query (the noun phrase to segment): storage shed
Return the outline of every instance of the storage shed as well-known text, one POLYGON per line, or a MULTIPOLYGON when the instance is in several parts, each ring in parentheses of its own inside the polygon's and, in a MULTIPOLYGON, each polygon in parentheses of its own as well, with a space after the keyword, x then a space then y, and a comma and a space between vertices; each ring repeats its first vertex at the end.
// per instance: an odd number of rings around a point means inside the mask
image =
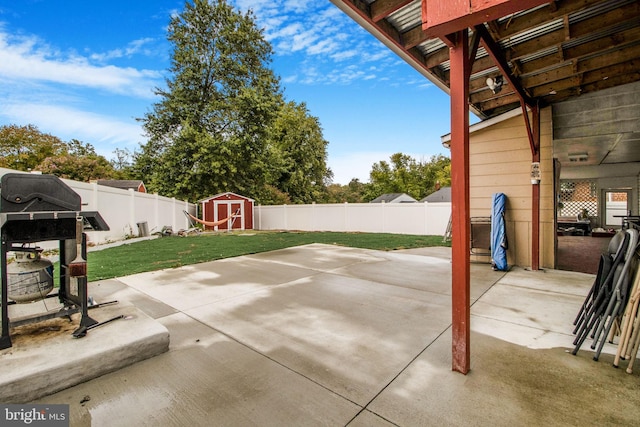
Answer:
POLYGON ((253 229, 253 212, 254 200, 250 198, 230 192, 224 192, 199 201, 204 221, 211 222, 216 222, 221 221, 235 214, 235 216, 228 221, 224 221, 220 224, 215 226, 205 226, 206 229, 213 230, 240 230, 253 229))

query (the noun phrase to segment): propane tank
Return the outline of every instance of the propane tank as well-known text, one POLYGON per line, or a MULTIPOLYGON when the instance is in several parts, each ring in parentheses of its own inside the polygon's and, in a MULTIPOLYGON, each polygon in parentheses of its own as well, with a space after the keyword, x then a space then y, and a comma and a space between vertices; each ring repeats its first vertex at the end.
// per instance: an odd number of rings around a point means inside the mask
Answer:
POLYGON ((26 303, 45 298, 52 290, 54 286, 53 281, 53 265, 49 260, 41 258, 42 249, 36 247, 35 251, 15 251, 15 262, 7 265, 7 298, 19 303, 26 303))

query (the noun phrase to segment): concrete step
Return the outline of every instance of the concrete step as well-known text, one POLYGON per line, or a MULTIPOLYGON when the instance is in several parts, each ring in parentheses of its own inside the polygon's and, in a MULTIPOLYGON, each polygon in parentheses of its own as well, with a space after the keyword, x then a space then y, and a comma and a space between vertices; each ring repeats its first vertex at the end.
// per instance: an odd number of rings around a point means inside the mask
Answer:
POLYGON ((11 329, 12 347, 0 351, 0 403, 25 403, 90 380, 167 351, 169 347, 169 332, 165 327, 145 314, 134 306, 125 302, 89 310, 90 317, 100 322, 122 315, 123 318, 89 330, 84 338, 73 338, 71 333, 78 328, 80 314, 73 315, 71 323, 67 318, 52 319, 11 329))

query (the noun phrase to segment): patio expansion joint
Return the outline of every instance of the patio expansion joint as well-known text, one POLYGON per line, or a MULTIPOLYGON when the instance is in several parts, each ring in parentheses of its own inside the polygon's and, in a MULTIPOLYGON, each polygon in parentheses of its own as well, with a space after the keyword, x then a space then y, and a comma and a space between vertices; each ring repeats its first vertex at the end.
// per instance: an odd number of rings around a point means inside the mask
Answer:
POLYGON ((478 296, 474 301, 470 302, 470 308, 472 307, 485 295, 507 276, 507 272, 505 272, 505 273, 494 281, 491 285, 487 287, 487 289, 478 296))
MULTIPOLYGON (((587 294, 576 291, 569 292, 571 291, 562 292, 564 291, 553 290, 532 286, 528 286, 517 283, 511 283, 507 282, 495 283, 493 284, 506 287, 506 288, 519 289, 533 292, 546 295, 559 295, 563 296, 572 297, 585 298, 587 294)), ((589 287, 584 290, 588 291, 589 287)))
POLYGON ((362 408, 362 405, 328 387, 327 386, 292 368, 275 359, 249 344, 235 337, 196 318, 187 313, 181 312, 196 322, 218 333, 232 341, 259 355, 276 364, 314 384, 356 406, 362 408))
MULTIPOLYGON (((348 425, 356 419, 360 414, 366 410, 387 421, 395 425, 392 421, 385 418, 381 415, 369 409, 369 406, 401 375, 434 343, 448 331, 452 328, 451 322, 447 327, 414 356, 391 380, 380 389, 378 393, 369 400, 364 406, 347 424, 348 425)), ((478 301, 497 284, 508 274, 506 273, 499 277, 474 301, 470 303, 470 307, 474 305, 478 301)))
POLYGON ((569 337, 574 337, 575 335, 570 332, 556 331, 550 329, 544 328, 539 328, 534 326, 528 325, 523 324, 518 322, 506 320, 479 314, 471 314, 472 318, 473 317, 481 318, 516 326, 521 328, 525 328, 532 329, 540 331, 547 333, 552 333, 569 337))
POLYGON ((271 264, 279 264, 284 266, 300 268, 311 271, 319 273, 330 273, 341 274, 337 272, 339 272, 347 267, 353 266, 353 265, 370 263, 373 261, 366 259, 361 259, 336 267, 331 267, 327 268, 317 267, 301 266, 300 264, 275 260, 263 261, 265 260, 258 260, 261 262, 265 262, 271 264))
POLYGON ((452 324, 450 324, 437 335, 406 364, 403 368, 377 392, 362 408, 346 425, 347 426, 351 423, 366 410, 394 425, 399 425, 397 424, 374 411, 368 408, 372 403, 406 371, 418 358, 449 330, 451 330, 452 324))

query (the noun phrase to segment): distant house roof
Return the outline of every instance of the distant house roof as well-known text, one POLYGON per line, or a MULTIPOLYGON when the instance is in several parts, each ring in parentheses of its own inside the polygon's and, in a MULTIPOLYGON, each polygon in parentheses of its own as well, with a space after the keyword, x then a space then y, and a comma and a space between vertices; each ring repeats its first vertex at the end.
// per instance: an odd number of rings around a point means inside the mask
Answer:
POLYGON ((128 190, 128 189, 132 189, 135 191, 142 192, 146 193, 146 188, 142 180, 97 180, 97 184, 100 185, 116 188, 128 190))
POLYGON ((370 203, 416 203, 417 200, 410 196, 404 193, 388 193, 380 196, 372 200, 370 203))
POLYGON ((426 197, 420 200, 420 202, 427 202, 431 203, 444 202, 451 202, 451 187, 442 187, 442 188, 426 197))

